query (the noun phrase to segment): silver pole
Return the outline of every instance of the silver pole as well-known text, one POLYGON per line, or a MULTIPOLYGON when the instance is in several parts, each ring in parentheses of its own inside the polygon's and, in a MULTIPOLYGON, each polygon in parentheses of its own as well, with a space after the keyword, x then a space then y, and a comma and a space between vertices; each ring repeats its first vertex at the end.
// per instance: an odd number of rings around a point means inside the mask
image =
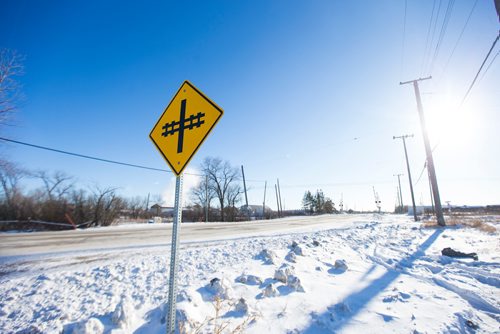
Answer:
POLYGON ((205 222, 208 222, 209 208, 208 189, 208 175, 207 173, 205 180, 206 184, 205 186, 206 200, 205 216, 205 222))
POLYGON ((167 334, 175 334, 176 306, 177 289, 178 251, 180 225, 182 221, 182 192, 183 176, 182 174, 176 177, 175 210, 173 225, 171 250, 170 273, 168 303, 167 326, 167 334))

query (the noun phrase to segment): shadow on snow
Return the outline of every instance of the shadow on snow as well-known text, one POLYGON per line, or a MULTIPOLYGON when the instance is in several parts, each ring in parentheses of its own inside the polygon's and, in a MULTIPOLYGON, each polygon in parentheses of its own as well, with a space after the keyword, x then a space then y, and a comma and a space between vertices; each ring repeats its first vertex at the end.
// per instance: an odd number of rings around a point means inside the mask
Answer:
MULTIPOLYGON (((394 270, 389 270, 379 278, 375 280, 369 285, 361 290, 353 293, 345 298, 343 302, 330 306, 326 312, 322 314, 313 314, 313 319, 330 319, 326 329, 315 321, 309 327, 304 329, 303 333, 308 334, 329 333, 339 331, 345 326, 368 305, 370 301, 383 291, 401 275, 401 272, 394 270)), ((418 259, 424 255, 426 250, 430 247, 443 231, 443 229, 438 229, 422 244, 421 244, 415 252, 406 258, 398 262, 405 267, 409 267, 418 259)), ((392 319, 383 319, 390 322, 392 319)))

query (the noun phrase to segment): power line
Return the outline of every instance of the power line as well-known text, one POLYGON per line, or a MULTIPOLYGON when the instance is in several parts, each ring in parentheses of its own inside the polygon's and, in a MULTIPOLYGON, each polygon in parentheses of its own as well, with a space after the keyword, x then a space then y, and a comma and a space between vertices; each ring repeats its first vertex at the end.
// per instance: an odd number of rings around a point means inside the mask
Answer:
POLYGON ((427 51, 429 46, 429 41, 430 33, 434 16, 434 12, 436 3, 436 0, 433 1, 433 6, 429 23, 427 31, 426 39, 424 52, 422 60, 421 69, 421 74, 423 74, 424 63, 425 63, 427 51))
MULTIPOLYGON (((26 146, 35 148, 54 152, 87 159, 103 162, 119 165, 137 168, 162 172, 173 173, 172 171, 168 170, 145 166, 123 162, 116 161, 92 156, 67 151, 48 147, 29 143, 19 141, 0 137, 0 140, 26 146)), ((204 176, 205 175, 190 173, 184 173, 184 175, 204 176)))
POLYGON ((430 52, 431 47, 433 43, 438 20, 439 18, 440 11, 442 0, 439 1, 439 4, 437 12, 435 16, 434 17, 435 10, 436 0, 434 0, 433 5, 433 7, 431 15, 431 19, 429 23, 429 26, 426 40, 426 44, 421 69, 421 74, 424 74, 428 58, 428 55, 430 52), (432 34, 430 34, 430 33, 432 29, 432 34), (431 37, 430 39, 429 41, 429 37, 431 37))
POLYGON ((494 48, 500 37, 500 30, 492 45, 486 56, 481 65, 471 84, 468 89, 463 99, 462 100, 459 108, 461 108, 462 107, 470 92, 475 84, 478 77, 481 72, 481 71, 490 55, 494 48))
MULTIPOLYGON (((383 184, 392 184, 394 180, 378 180, 380 181, 364 182, 342 182, 328 183, 306 184, 281 184, 280 187, 288 189, 293 188, 307 188, 338 187, 342 186, 346 187, 351 186, 361 186, 383 184)), ((252 187, 253 190, 258 189, 264 189, 264 186, 252 187)))
POLYGON ((460 42, 466 28, 467 27, 471 17, 478 2, 478 0, 476 0, 473 5, 468 16, 459 36, 450 55, 443 69, 443 73, 442 73, 441 77, 443 77, 446 70, 460 42))
POLYGON ((442 42, 446 33, 447 28, 449 21, 450 20, 455 0, 449 0, 448 5, 446 9, 441 27, 438 39, 436 45, 434 53, 430 66, 429 72, 432 72, 440 50, 442 42))
MULTIPOLYGON (((416 186, 418 184, 420 180, 423 175, 423 173, 425 170, 427 166, 427 163, 425 162, 423 167, 417 180, 415 183, 416 186)), ((436 148, 435 146, 434 149, 436 148)))
POLYGON ((403 66, 405 50, 405 46, 406 30, 407 12, 407 0, 405 0, 404 13, 403 29, 402 48, 401 56, 400 69, 400 76, 402 76, 403 66))
POLYGON ((499 50, 492 59, 490 63, 489 64, 481 77, 479 82, 481 82, 486 75, 490 68, 492 64, 493 64, 500 52, 500 50, 499 50))

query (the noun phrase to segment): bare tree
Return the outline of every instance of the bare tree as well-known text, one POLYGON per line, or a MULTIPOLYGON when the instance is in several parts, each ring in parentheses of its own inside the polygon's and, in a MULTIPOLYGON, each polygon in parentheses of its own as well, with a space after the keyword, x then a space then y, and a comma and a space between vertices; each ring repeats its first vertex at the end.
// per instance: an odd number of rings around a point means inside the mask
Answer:
POLYGON ((208 208, 208 212, 210 212, 210 208, 212 200, 216 198, 216 193, 213 187, 210 186, 208 181, 209 181, 207 177, 203 177, 199 185, 191 190, 191 198, 193 202, 204 210, 208 208))
POLYGON ((148 210, 145 210, 147 203, 147 199, 143 197, 137 196, 136 197, 126 200, 126 204, 127 210, 128 210, 131 217, 135 219, 139 218, 141 216, 145 216, 146 211, 148 210))
POLYGON ((60 171, 54 172, 51 176, 45 171, 38 171, 35 175, 42 180, 45 189, 45 193, 49 201, 62 200, 65 196, 69 195, 73 187, 73 178, 60 171))
POLYGON ((241 198, 241 196, 244 192, 240 182, 235 182, 229 186, 226 192, 226 197, 227 209, 229 210, 226 210, 229 216, 229 220, 234 221, 238 213, 238 209, 236 207, 236 203, 238 203, 241 198))
POLYGON ((20 207, 20 197, 22 197, 22 193, 20 183, 21 179, 26 176, 26 172, 14 164, 5 160, 0 159, 0 181, 1 185, 0 200, 2 204, 2 215, 4 219, 17 219, 21 216, 20 207))
POLYGON ((83 224, 91 222, 94 217, 92 214, 92 210, 91 201, 84 190, 80 189, 76 190, 73 190, 70 197, 73 206, 71 214, 72 219, 78 224, 83 224))
POLYGON ((72 206, 69 202, 71 193, 74 187, 73 178, 60 171, 49 173, 45 171, 38 171, 32 174, 33 176, 40 179, 43 184, 43 188, 39 189, 31 196, 34 210, 34 215, 43 220, 57 222, 64 222, 67 220, 66 215, 70 213, 72 206))
POLYGON ((215 194, 220 206, 221 220, 225 222, 225 206, 234 206, 238 199, 238 196, 233 195, 238 192, 234 190, 235 185, 239 183, 240 176, 239 171, 236 167, 232 167, 228 161, 223 162, 220 158, 207 157, 202 164, 203 173, 208 176, 209 187, 215 194))
POLYGON ((0 124, 4 125, 8 124, 8 120, 13 112, 16 110, 17 104, 20 98, 20 85, 16 78, 24 73, 24 66, 23 68, 24 57, 18 54, 16 51, 7 49, 0 49, 0 124))
POLYGON ((124 200, 116 194, 116 188, 106 188, 102 189, 98 187, 93 191, 93 196, 91 200, 92 204, 91 205, 93 213, 92 225, 95 226, 101 225, 103 226, 107 226, 111 225, 116 218, 118 218, 120 211, 124 209, 125 205, 124 200))

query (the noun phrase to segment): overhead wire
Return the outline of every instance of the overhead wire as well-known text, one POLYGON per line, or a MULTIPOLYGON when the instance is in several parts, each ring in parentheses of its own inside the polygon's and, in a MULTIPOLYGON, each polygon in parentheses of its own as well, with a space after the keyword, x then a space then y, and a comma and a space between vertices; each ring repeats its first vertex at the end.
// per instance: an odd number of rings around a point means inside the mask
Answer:
POLYGON ((452 13, 454 5, 455 0, 448 0, 448 4, 443 18, 443 22, 442 22, 440 31, 435 48, 431 63, 430 64, 429 73, 432 73, 436 60, 437 60, 442 43, 447 30, 448 24, 450 20, 452 13))
POLYGON ((427 167, 427 160, 426 162, 425 160, 424 165, 416 182, 415 181, 415 185, 417 185, 421 179, 423 175, 423 173, 427 167))
POLYGON ((481 65, 472 82, 466 92, 460 104, 459 109, 461 109, 461 108, 465 102, 468 96, 475 84, 479 75, 480 75, 481 71, 488 59, 500 37, 500 30, 492 45, 481 65))
POLYGON ((425 46, 424 52, 421 65, 421 76, 423 76, 425 62, 426 60, 426 56, 428 51, 429 45, 429 39, 432 26, 432 24, 434 17, 435 8, 436 4, 436 0, 434 0, 432 9, 431 16, 428 27, 427 32, 425 46))
POLYGON ((476 0, 473 5, 471 9, 464 25, 453 48, 451 53, 446 62, 441 75, 441 79, 443 77, 452 58, 458 46, 467 27, 474 11, 478 2, 478 0, 476 0))
MULTIPOLYGON (((101 158, 63 150, 48 147, 29 143, 15 140, 2 137, 0 137, 0 140, 30 147, 45 150, 67 155, 103 162, 142 169, 162 172, 173 173, 172 171, 165 169, 156 168, 124 162, 101 158)), ((184 175, 204 176, 204 175, 192 173, 184 173, 184 175)))
POLYGON ((492 64, 493 64, 500 52, 500 50, 498 50, 498 51, 492 59, 491 61, 483 73, 483 74, 479 80, 480 83, 486 75, 490 68, 492 64))
POLYGON ((407 13, 407 0, 405 0, 404 12, 403 29, 402 48, 400 66, 400 77, 402 77, 404 64, 405 50, 406 29, 407 13))
MULTIPOLYGON (((0 140, 21 145, 39 149, 53 152, 72 156, 91 160, 113 164, 142 169, 162 172, 173 173, 173 172, 169 170, 124 162, 101 158, 83 154, 68 151, 49 147, 25 142, 20 141, 2 137, 0 137, 0 140)), ((350 185, 360 185, 371 184, 375 182, 355 182, 347 183, 340 183, 320 184, 298 185, 287 185, 281 186, 289 188, 292 187, 321 186, 327 186, 350 185)), ((247 182, 257 182, 261 183, 266 181, 264 180, 246 179, 247 182)), ((202 174, 191 173, 183 173, 184 175, 201 176, 206 176, 202 174)), ((390 181, 380 181, 374 183, 387 183, 390 181)))

